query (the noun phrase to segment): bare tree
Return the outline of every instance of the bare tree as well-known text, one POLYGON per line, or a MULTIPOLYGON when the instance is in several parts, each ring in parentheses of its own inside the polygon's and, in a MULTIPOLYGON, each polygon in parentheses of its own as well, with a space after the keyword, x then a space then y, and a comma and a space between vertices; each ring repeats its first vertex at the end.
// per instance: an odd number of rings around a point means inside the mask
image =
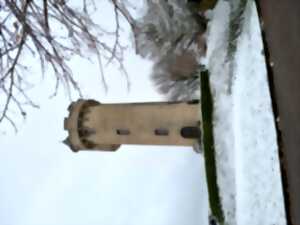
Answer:
POLYGON ((91 50, 97 56, 104 88, 107 89, 107 85, 105 79, 103 69, 103 64, 117 63, 119 65, 121 72, 127 76, 126 71, 123 65, 123 53, 125 49, 120 40, 121 30, 120 19, 123 18, 128 22, 135 37, 138 29, 135 22, 126 6, 127 1, 115 0, 108 0, 113 6, 115 22, 115 27, 113 32, 104 29, 92 21, 89 11, 96 7, 94 0, 81 0, 81 8, 77 8, 71 5, 72 1, 62 0, 43 0, 39 1, 27 0, 4 0, 0 2, 0 111, 0 123, 6 120, 17 130, 16 125, 14 121, 14 117, 10 115, 10 108, 16 106, 22 117, 26 117, 26 104, 34 107, 38 107, 26 93, 28 86, 28 79, 25 75, 29 67, 25 64, 24 55, 28 57, 37 55, 42 72, 45 73, 46 65, 50 65, 55 75, 56 83, 53 96, 55 96, 61 84, 68 92, 75 90, 81 95, 80 88, 73 76, 71 68, 68 65, 68 59, 73 55, 85 57, 83 50, 87 48, 91 50), (114 41, 111 45, 98 38, 104 35, 114 37, 114 41), (55 31, 57 26, 63 29, 59 32, 55 31))

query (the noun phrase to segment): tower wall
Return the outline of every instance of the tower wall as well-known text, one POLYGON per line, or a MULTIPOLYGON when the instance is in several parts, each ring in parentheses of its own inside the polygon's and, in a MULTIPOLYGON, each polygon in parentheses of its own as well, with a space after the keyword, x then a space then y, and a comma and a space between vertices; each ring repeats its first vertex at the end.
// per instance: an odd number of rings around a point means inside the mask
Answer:
POLYGON ((68 139, 73 143, 77 143, 77 149, 90 148, 88 149, 116 150, 120 144, 125 144, 161 145, 170 145, 191 146, 196 144, 197 139, 193 138, 184 138, 182 135, 182 128, 187 127, 199 127, 199 105, 185 102, 175 103, 142 103, 120 104, 101 104, 94 101, 80 101, 73 104, 69 118, 67 120, 66 129, 72 128, 73 132, 71 139, 77 138, 81 141, 68 139))

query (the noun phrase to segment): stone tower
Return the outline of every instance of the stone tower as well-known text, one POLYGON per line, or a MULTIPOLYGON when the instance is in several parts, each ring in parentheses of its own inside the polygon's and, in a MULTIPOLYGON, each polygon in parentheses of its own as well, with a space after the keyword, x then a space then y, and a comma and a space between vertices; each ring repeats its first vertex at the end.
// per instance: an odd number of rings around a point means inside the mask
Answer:
POLYGON ((141 103, 119 104, 102 104, 93 100, 79 100, 70 105, 68 109, 70 113, 68 118, 64 120, 64 129, 69 132, 69 136, 64 142, 75 152, 82 150, 116 151, 122 144, 161 145, 195 146, 198 142, 200 135, 199 127, 200 123, 199 116, 199 105, 197 101, 187 102, 163 103, 141 103))

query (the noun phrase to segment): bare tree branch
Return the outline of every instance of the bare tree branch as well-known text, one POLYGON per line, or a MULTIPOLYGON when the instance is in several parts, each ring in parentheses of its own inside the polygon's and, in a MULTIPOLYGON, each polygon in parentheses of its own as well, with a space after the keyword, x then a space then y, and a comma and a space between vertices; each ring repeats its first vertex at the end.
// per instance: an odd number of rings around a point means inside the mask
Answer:
POLYGON ((130 26, 135 36, 137 29, 136 23, 126 6, 119 0, 106 0, 113 5, 113 11, 116 25, 114 31, 109 31, 94 23, 91 18, 90 11, 90 7, 96 7, 94 0, 82 0, 82 12, 70 4, 71 1, 59 0, 45 0, 41 1, 25 0, 4 0, 0 8, 0 121, 0 125, 5 119, 16 129, 15 117, 8 115, 11 108, 16 108, 24 119, 26 115, 24 106, 38 107, 26 92, 30 85, 30 81, 26 73, 29 67, 25 64, 24 55, 38 56, 40 67, 42 72, 42 76, 45 76, 46 67, 51 68, 55 75, 55 84, 54 91, 52 96, 55 96, 62 85, 69 94, 74 90, 80 95, 82 95, 79 85, 73 75, 72 70, 68 65, 68 61, 70 57, 75 55, 87 58, 85 48, 95 55, 98 62, 103 87, 106 91, 108 87, 105 77, 103 65, 117 64, 120 70, 125 76, 129 85, 129 80, 128 75, 123 64, 123 56, 125 48, 120 41, 121 29, 120 17, 124 18, 130 26), (113 43, 103 42, 100 38, 103 35, 115 38, 113 43), (53 27, 61 27, 63 32, 58 32, 53 27))

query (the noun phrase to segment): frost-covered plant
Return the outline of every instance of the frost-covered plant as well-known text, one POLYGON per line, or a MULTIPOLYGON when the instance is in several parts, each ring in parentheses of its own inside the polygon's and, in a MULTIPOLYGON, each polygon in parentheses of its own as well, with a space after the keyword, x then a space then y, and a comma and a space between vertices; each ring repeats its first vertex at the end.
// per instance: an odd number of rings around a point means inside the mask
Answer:
POLYGON ((152 79, 159 92, 165 95, 167 99, 172 101, 189 100, 193 99, 197 90, 199 90, 199 84, 198 75, 201 69, 198 62, 197 57, 192 51, 187 51, 179 54, 175 54, 171 53, 166 55, 159 60, 154 64, 151 76, 152 79))
POLYGON ((163 55, 169 52, 179 52, 188 47, 198 33, 204 33, 203 28, 198 23, 193 15, 186 5, 186 1, 178 0, 146 0, 147 10, 145 15, 137 22, 140 31, 137 37, 137 43, 140 55, 154 59, 163 55))
POLYGON ((199 62, 201 57, 205 55, 206 47, 206 41, 204 36, 206 21, 205 19, 187 7, 187 1, 177 0, 163 0, 157 1, 151 0, 147 0, 147 9, 146 13, 137 24, 140 29, 137 39, 137 45, 141 55, 149 58, 153 60, 154 64, 151 77, 159 92, 166 96, 167 99, 173 101, 186 100, 190 100, 194 97, 195 93, 199 88, 199 82, 196 75, 199 71, 199 62))

